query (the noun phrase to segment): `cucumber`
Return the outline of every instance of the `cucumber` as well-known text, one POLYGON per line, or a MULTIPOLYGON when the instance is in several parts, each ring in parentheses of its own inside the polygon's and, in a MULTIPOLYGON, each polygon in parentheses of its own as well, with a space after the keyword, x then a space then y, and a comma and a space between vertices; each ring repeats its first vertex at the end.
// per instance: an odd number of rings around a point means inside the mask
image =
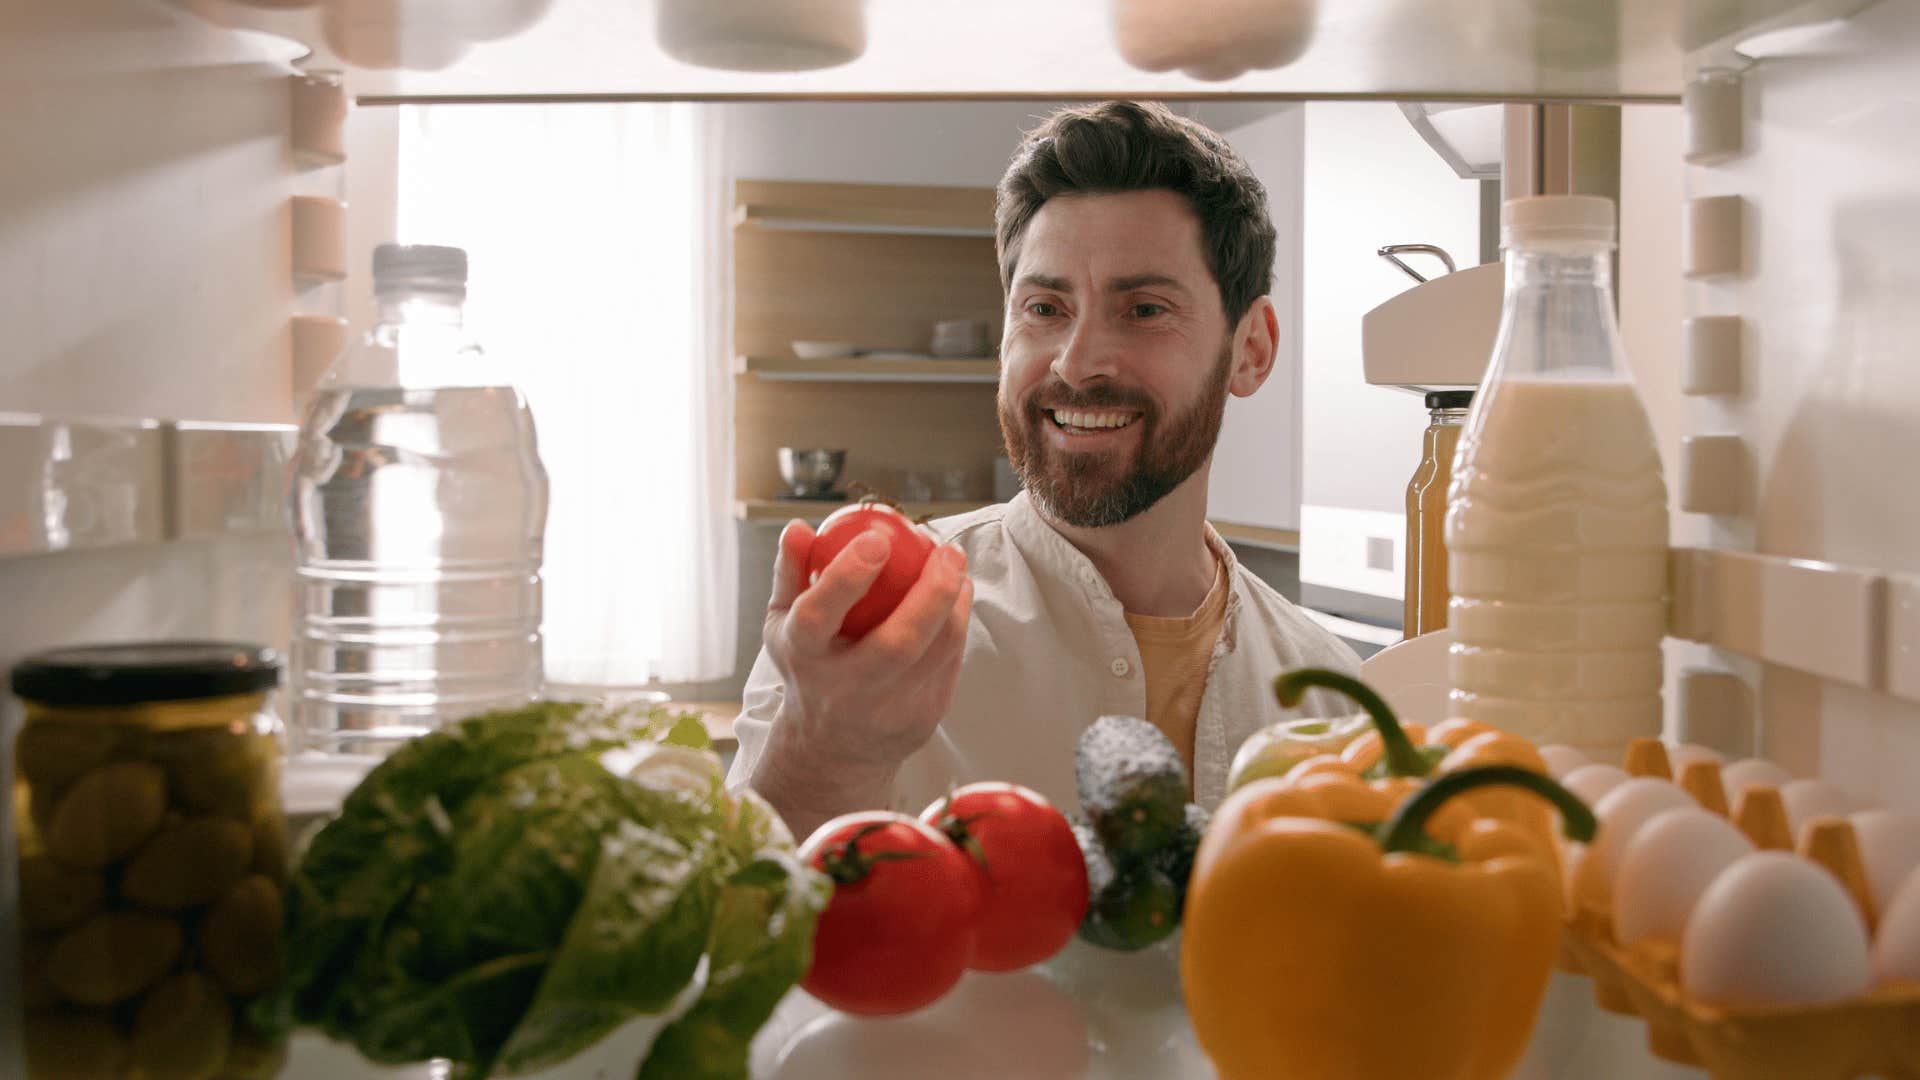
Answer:
POLYGON ((1080 936, 1094 945, 1120 951, 1135 951, 1159 942, 1170 935, 1178 925, 1179 891, 1165 873, 1147 863, 1139 863, 1117 875, 1107 888, 1095 897, 1079 930, 1080 936))
POLYGON ((1135 717, 1102 716, 1080 734, 1075 751, 1076 779, 1082 806, 1117 867, 1127 867, 1172 842, 1183 826, 1189 787, 1184 763, 1172 743, 1155 726, 1135 717))
POLYGON ((1183 825, 1170 844, 1147 857, 1149 863, 1166 874, 1177 890, 1178 899, 1176 914, 1183 913, 1184 901, 1195 857, 1209 819, 1207 812, 1196 804, 1189 803, 1185 805, 1183 825))
POLYGON ((1166 873, 1149 861, 1134 864, 1125 869, 1116 869, 1092 827, 1078 820, 1072 824, 1089 871, 1090 904, 1077 933, 1081 938, 1096 946, 1119 951, 1136 951, 1166 938, 1177 926, 1182 891, 1166 873))

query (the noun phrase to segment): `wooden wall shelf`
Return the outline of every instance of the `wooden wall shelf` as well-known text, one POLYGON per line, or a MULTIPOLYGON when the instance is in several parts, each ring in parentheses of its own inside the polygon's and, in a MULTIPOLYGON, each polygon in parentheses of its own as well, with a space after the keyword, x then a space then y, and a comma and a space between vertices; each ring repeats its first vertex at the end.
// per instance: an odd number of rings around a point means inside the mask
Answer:
MULTIPOLYGON (((966 492, 992 491, 994 458, 1002 451, 996 408, 998 365, 996 359, 789 358, 792 340, 850 342, 865 350, 926 351, 942 320, 966 319, 998 324, 1003 303, 991 232, 993 192, 987 188, 739 180, 733 196, 744 220, 770 206, 814 223, 862 224, 862 230, 741 227, 734 232, 734 357, 735 492, 770 496, 785 489, 776 461, 779 447, 831 447, 847 451, 842 484, 860 482, 880 491, 902 491, 910 474, 933 475, 964 469, 966 492)), ((795 507, 780 502, 763 511, 785 521, 795 507)))
POLYGON ((736 358, 736 373, 753 375, 766 379, 807 381, 998 383, 1000 365, 996 359, 942 358, 923 360, 887 360, 855 356, 821 360, 745 357, 736 358))
POLYGON ((736 203, 732 219, 734 226, 784 231, 954 237, 991 239, 993 235, 993 195, 990 189, 977 188, 777 182, 742 180, 736 186, 736 203))
POLYGON ((865 211, 847 209, 832 211, 803 207, 743 204, 734 210, 733 225, 788 231, 992 238, 995 233, 991 225, 966 224, 952 221, 939 214, 909 214, 883 208, 865 211))

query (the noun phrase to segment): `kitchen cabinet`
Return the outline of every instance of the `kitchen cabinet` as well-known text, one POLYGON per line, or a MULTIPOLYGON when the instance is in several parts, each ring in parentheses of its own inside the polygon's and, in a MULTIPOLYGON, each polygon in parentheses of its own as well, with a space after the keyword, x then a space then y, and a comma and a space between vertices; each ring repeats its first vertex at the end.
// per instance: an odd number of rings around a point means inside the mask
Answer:
POLYGON ((986 188, 804 183, 738 180, 733 234, 736 517, 780 522, 794 516, 823 516, 835 503, 779 498, 778 447, 845 449, 848 454, 838 487, 857 482, 898 498, 919 478, 940 501, 910 500, 911 515, 959 513, 985 503, 992 494, 992 460, 1001 449, 995 407, 998 361, 992 357, 799 359, 792 341, 846 342, 866 351, 926 352, 937 320, 970 319, 997 326, 1001 300, 992 234, 992 191, 986 188), (940 482, 946 470, 957 470, 958 490, 940 482))

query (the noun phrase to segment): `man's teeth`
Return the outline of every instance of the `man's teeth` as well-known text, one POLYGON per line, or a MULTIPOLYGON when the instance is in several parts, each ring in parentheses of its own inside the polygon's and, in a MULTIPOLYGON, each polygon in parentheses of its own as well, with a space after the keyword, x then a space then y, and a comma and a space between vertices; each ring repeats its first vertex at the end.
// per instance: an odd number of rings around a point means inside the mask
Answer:
POLYGON ((1135 418, 1134 414, 1115 412, 1093 412, 1052 410, 1051 414, 1056 423, 1064 427, 1072 427, 1085 429, 1114 428, 1124 427, 1135 418))

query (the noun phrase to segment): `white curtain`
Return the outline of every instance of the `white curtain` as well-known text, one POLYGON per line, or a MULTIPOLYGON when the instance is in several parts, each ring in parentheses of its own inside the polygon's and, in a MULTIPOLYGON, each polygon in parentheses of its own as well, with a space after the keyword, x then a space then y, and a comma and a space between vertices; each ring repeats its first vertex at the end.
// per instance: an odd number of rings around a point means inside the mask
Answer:
POLYGON ((731 675, 736 649, 737 558, 731 505, 730 383, 725 362, 731 316, 727 278, 731 180, 724 157, 723 110, 690 104, 406 106, 400 123, 400 242, 451 244, 470 254, 468 324, 483 347, 507 360, 533 411, 552 493, 544 548, 546 663, 549 681, 617 686, 721 679, 731 675))

